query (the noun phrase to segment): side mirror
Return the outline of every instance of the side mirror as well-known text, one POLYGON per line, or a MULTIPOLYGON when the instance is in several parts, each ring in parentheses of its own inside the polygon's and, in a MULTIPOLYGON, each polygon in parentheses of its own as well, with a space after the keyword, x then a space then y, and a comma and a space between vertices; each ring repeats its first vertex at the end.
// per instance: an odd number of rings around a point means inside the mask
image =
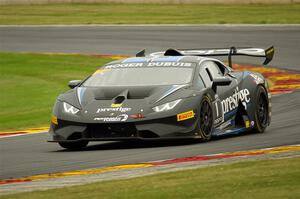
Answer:
POLYGON ((69 80, 68 86, 72 89, 78 86, 82 81, 83 80, 71 80, 70 82, 69 80))
POLYGON ((230 77, 226 76, 222 77, 214 78, 213 81, 212 88, 216 93, 217 87, 218 86, 225 86, 230 85, 232 81, 230 77))

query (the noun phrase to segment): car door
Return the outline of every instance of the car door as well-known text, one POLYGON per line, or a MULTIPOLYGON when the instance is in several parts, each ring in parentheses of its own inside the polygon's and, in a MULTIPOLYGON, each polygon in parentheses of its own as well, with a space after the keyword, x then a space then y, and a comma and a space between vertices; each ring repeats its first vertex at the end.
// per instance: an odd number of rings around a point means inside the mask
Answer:
MULTIPOLYGON (((238 82, 236 80, 233 76, 229 76, 232 80, 233 81, 229 84, 231 85, 223 86, 219 86, 216 88, 216 92, 215 99, 213 102, 213 106, 215 106, 216 112, 215 122, 214 122, 216 126, 228 120, 230 117, 226 116, 228 113, 228 106, 226 107, 228 100, 226 102, 226 99, 233 95, 237 86, 238 82)), ((222 77, 226 75, 230 72, 230 69, 229 69, 221 63, 214 61, 210 60, 202 63, 202 67, 200 69, 200 74, 204 82, 206 87, 212 87, 214 77, 215 78, 222 77)))

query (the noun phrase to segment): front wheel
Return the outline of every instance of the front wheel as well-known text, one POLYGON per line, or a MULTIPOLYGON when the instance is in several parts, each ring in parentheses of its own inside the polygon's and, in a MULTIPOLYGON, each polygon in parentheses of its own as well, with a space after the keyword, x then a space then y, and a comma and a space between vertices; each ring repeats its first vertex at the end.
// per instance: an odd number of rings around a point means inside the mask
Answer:
POLYGON ((88 145, 88 141, 76 141, 74 142, 58 142, 59 145, 64 148, 74 150, 79 150, 84 148, 88 145))
POLYGON ((268 126, 269 118, 268 113, 269 115, 269 105, 267 93, 264 87, 260 86, 259 86, 257 90, 256 99, 255 116, 254 114, 255 119, 255 123, 254 125, 253 132, 258 133, 263 133, 267 126, 268 126))
POLYGON ((208 96, 204 96, 201 102, 200 107, 199 117, 198 126, 198 132, 201 137, 203 141, 207 141, 211 139, 212 135, 213 125, 214 118, 213 120, 213 113, 211 101, 209 97, 208 96))

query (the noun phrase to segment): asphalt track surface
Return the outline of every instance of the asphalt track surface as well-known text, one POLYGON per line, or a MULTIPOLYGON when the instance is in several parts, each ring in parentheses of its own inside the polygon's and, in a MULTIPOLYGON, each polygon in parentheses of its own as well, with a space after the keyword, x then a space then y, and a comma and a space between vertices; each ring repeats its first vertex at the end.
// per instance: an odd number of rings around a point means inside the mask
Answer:
MULTIPOLYGON (((165 50, 169 48, 203 48, 240 46, 245 47, 268 47, 274 44, 276 53, 271 65, 278 67, 300 70, 299 52, 300 46, 300 26, 231 26, 225 25, 223 26, 137 26, 84 26, 62 27, 57 26, 49 27, 0 27, 0 51, 21 51, 44 52, 61 52, 103 54, 134 55, 140 50, 144 48, 149 52, 165 50)), ((240 62, 247 62, 261 64, 256 58, 243 58, 233 59, 240 62)))
MULTIPOLYGON (((186 157, 261 148, 300 143, 300 91, 273 97, 272 102, 273 115, 272 122, 264 134, 246 134, 215 139, 206 143, 200 143, 193 141, 184 141, 132 142, 92 142, 84 151, 70 151, 61 149, 57 144, 45 142, 49 138, 46 133, 4 138, 0 139, 0 179, 15 178, 44 173, 75 170, 151 161, 174 158, 186 157)), ((145 47, 151 51, 165 49, 169 47, 192 48, 203 46, 207 47, 240 46, 259 46, 266 47, 273 43, 277 50, 276 57, 270 65, 299 71, 299 55, 300 49, 299 40, 300 27, 250 27, 68 27, 17 27, 0 27, 0 51, 63 52, 70 52, 102 54, 133 54, 139 49, 145 47)), ((255 64, 257 60, 240 60, 244 62, 255 64)))

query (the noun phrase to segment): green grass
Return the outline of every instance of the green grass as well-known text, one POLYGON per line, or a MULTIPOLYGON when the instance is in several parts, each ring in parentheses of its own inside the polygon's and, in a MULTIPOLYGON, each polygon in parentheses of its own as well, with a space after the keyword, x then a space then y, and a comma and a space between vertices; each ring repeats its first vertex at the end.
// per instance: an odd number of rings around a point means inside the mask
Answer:
POLYGON ((34 54, 10 53, 0 53, 0 96, 0 131, 20 129, 27 127, 31 127, 48 126, 50 121, 51 111, 56 98, 60 93, 68 90, 67 84, 69 80, 76 79, 83 79, 94 71, 100 66, 112 60, 110 59, 98 58, 89 56, 77 55, 56 55, 34 54))
POLYGON ((300 23, 300 4, 270 5, 257 4, 243 5, 201 5, 171 4, 51 4, 49 5, 22 5, 0 6, 0 24, 226 24, 230 23, 235 24, 298 24, 300 23))
POLYGON ((269 198, 276 199, 293 199, 300 198, 300 157, 297 158, 249 161, 226 165, 217 166, 199 169, 153 175, 124 180, 119 180, 95 183, 78 186, 68 187, 43 191, 37 191, 29 193, 22 193, 1 197, 5 199, 13 198, 48 199, 56 198, 73 199, 83 198, 94 199, 102 198, 100 199, 111 198, 115 199, 122 198, 141 198, 145 199, 150 198, 167 199, 165 198, 176 199, 176 198, 183 199, 187 198, 224 199, 265 199, 269 198))

